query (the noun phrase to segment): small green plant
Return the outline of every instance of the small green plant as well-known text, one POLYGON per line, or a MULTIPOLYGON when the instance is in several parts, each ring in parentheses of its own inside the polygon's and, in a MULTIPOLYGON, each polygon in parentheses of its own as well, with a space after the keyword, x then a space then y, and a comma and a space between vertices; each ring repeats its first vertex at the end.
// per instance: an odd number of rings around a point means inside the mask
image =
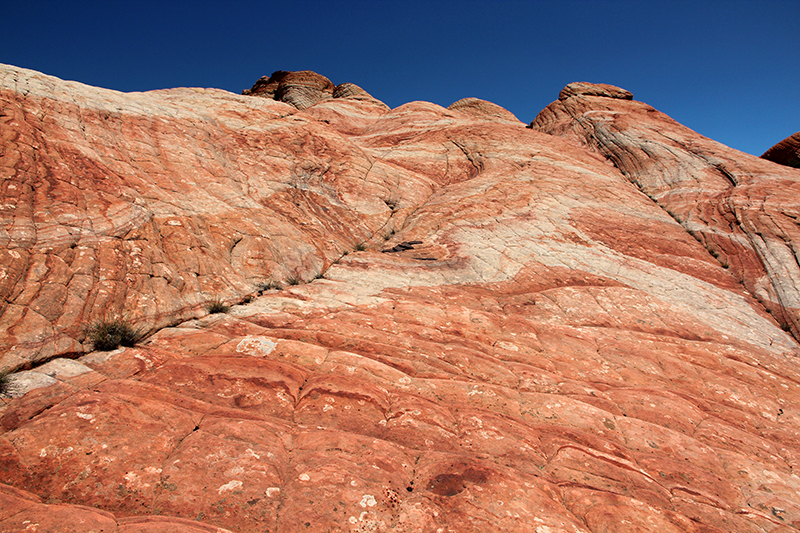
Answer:
POLYGON ((363 243, 356 244, 354 248, 354 251, 364 251, 367 249, 366 244, 362 242, 363 243))
POLYGON ((114 350, 120 346, 131 347, 141 340, 142 334, 140 330, 135 329, 129 324, 122 320, 113 320, 111 321, 103 320, 95 323, 87 329, 87 336, 92 343, 95 350, 106 351, 114 350))
POLYGON ((206 303, 206 310, 211 314, 226 313, 230 310, 231 306, 226 304, 221 300, 216 297, 210 301, 206 303))
POLYGON ((289 276, 285 281, 287 285, 293 286, 298 285, 302 283, 302 280, 294 276, 289 276))

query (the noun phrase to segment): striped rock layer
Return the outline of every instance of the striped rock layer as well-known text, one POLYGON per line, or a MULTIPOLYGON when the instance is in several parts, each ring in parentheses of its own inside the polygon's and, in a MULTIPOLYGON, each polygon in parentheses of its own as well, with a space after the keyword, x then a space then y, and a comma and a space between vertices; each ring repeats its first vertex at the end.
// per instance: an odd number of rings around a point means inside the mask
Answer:
MULTIPOLYGON (((620 532, 624 531, 787 533, 800 527, 800 385, 796 245, 800 171, 738 152, 692 132, 615 86, 570 84, 528 127, 494 104, 470 97, 446 108, 418 101, 392 109, 354 89, 307 106, 263 98, 208 89, 182 89, 126 94, 83 86, 6 65, 0 72, 3 198, 0 240, 0 362, 13 373, 11 396, 0 404, 0 531, 19 531, 31 525, 53 531, 151 531, 620 532), (134 347, 92 352, 85 327, 102 318, 127 320, 150 335, 134 347), (227 313, 207 314, 206 304, 216 299, 235 304, 227 313)), ((305 88, 317 78, 301 76, 305 88)))

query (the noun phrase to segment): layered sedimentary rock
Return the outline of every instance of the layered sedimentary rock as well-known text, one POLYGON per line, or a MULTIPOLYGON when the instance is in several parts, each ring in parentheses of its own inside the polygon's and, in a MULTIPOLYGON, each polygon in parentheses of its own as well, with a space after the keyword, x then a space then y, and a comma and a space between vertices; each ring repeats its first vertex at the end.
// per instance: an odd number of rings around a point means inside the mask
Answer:
MULTIPOLYGON (((160 280, 147 269, 203 264, 197 285, 152 294, 151 305, 129 306, 134 297, 108 301, 158 331, 135 347, 54 360, 14 375, 15 398, 0 405, 0 478, 17 512, 0 514, 0 530, 76 509, 125 528, 131 521, 190 520, 232 531, 306 531, 787 532, 800 528, 800 395, 799 346, 776 319, 794 313, 785 295, 796 276, 792 264, 776 268, 795 241, 788 223, 800 172, 739 153, 697 135, 611 86, 572 85, 528 127, 492 104, 472 98, 446 108, 418 101, 390 110, 368 98, 329 98, 303 110, 267 99, 188 89, 129 95, 93 89, 8 67, 6 82, 5 136, 7 181, 28 193, 6 210, 7 251, 41 259, 22 264, 6 300, 18 308, 12 333, 21 336, 31 304, 22 294, 42 293, 48 281, 86 276, 87 294, 99 293, 107 276, 142 275, 137 295, 160 280), (237 299, 249 293, 254 297, 226 314, 203 315, 202 303, 213 293, 237 299), (71 183, 72 218, 56 218, 40 188, 58 192, 71 183), (91 261, 81 275, 58 239, 71 239, 91 261), (154 316, 159 309, 201 317, 162 329, 154 316), (92 125, 107 104, 122 108, 115 126, 92 125), (127 205, 141 205, 147 216, 114 219, 127 205), (91 136, 59 126, 79 116, 91 136), (129 123, 150 123, 154 124, 129 141, 129 123), (211 172, 202 167, 213 153, 225 160, 211 172), (116 173, 80 174, 92 162, 116 173), (163 146, 139 170, 146 146, 163 146), (258 288, 258 281, 284 281, 282 290, 258 288), (232 253, 247 237, 252 255, 232 253), (125 259, 134 241, 141 264, 125 259)), ((80 320, 101 314, 87 299, 80 320)))
POLYGON ((542 111, 530 125, 533 129, 576 140, 609 160, 626 178, 667 212, 712 253, 777 320, 797 337, 800 330, 800 271, 798 260, 800 237, 800 184, 797 170, 782 168, 758 158, 750 157, 697 134, 644 103, 630 100, 630 93, 606 86, 594 90, 590 84, 576 83, 567 86, 555 102, 542 111))
POLYGON ((800 132, 797 132, 767 150, 761 157, 768 160, 787 166, 796 168, 800 168, 800 132))
MULTIPOLYGON (((270 283, 290 278, 310 280, 342 255, 383 227, 392 212, 385 201, 408 194, 410 203, 427 194, 416 176, 390 190, 385 181, 386 166, 318 119, 299 115, 293 106, 267 99, 238 96, 218 90, 180 89, 130 95, 69 83, 21 69, 5 68, 2 72, 2 202, 0 241, 0 317, 5 327, 0 330, 0 370, 17 367, 60 354, 84 351, 85 328, 96 320, 124 318, 146 332, 197 315, 211 299, 236 300, 270 283)), ((332 113, 360 113, 376 119, 388 108, 356 99, 336 98, 332 113)))
POLYGON ((324 100, 335 98, 346 98, 366 100, 371 100, 386 108, 386 106, 378 101, 357 85, 350 83, 346 83, 336 86, 327 78, 311 71, 276 71, 270 76, 263 76, 250 89, 244 90, 242 94, 267 98, 288 103, 301 110, 306 109, 324 100))

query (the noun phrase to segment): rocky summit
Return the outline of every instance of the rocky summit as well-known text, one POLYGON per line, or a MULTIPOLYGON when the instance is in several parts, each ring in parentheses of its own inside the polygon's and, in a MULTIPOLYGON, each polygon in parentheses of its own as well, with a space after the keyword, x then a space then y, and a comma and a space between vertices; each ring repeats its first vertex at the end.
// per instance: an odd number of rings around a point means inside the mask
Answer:
POLYGON ((618 86, 572 83, 528 125, 492 102, 466 97, 447 108, 419 101, 391 109, 354 84, 337 85, 313 72, 276 72, 240 95, 214 89, 183 88, 132 94, 99 89, 4 65, 0 69, 2 204, 0 208, 0 369, 9 373, 0 386, 0 531, 188 532, 600 532, 789 533, 800 525, 800 328, 800 169, 738 152, 685 128, 618 86), (97 334, 109 325, 130 331, 129 346, 107 345, 97 334))

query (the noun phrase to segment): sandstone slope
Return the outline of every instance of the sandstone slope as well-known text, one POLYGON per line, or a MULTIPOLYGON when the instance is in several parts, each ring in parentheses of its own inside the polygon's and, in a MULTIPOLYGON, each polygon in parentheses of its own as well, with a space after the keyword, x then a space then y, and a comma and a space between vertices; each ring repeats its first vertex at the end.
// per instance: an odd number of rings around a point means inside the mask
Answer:
POLYGON ((800 249, 800 175, 798 171, 741 153, 697 134, 644 103, 633 101, 629 92, 597 91, 592 84, 573 83, 561 92, 558 100, 542 111, 530 125, 533 129, 575 140, 607 158, 636 186, 665 210, 712 253, 781 323, 797 337, 800 332, 800 268, 798 257, 800 249))
POLYGON ((121 531, 131 516, 143 521, 168 516, 236 531, 292 531, 787 532, 800 528, 800 376, 797 344, 772 315, 791 318, 795 262, 777 269, 795 241, 788 223, 800 172, 741 154, 701 137, 611 86, 572 86, 528 128, 494 104, 471 99, 446 108, 418 101, 389 110, 368 99, 326 98, 302 111, 268 98, 186 89, 127 95, 79 86, 20 69, 6 68, 7 105, 5 153, 19 208, 6 208, 7 252, 27 258, 7 296, 9 336, 38 330, 28 313, 52 325, 40 342, 80 342, 70 328, 103 311, 94 298, 77 311, 65 302, 51 321, 21 294, 43 294, 85 275, 86 294, 104 294, 110 308, 158 328, 160 316, 200 316, 206 295, 242 296, 260 280, 297 275, 304 283, 266 292, 227 314, 205 316, 161 329, 138 346, 53 361, 15 376, 30 392, 3 404, 0 414, 0 476, 18 511, 0 516, 0 530, 42 516, 61 532, 53 513, 82 508, 112 520, 121 531), (157 293, 147 272, 157 264, 184 274, 184 285, 157 293), (57 208, 43 190, 69 190, 78 209, 57 208), (101 126, 102 101, 121 107, 117 127, 101 126), (89 138, 59 125, 77 117, 94 133, 89 138), (148 146, 162 146, 141 170, 134 155, 148 146), (98 159, 116 173, 81 174, 98 159), (131 141, 129 125, 154 124, 131 141), (116 216, 139 204, 141 218, 116 216), (231 253, 247 238, 251 255, 231 253), (93 260, 80 275, 80 251, 93 260), (226 162, 205 170, 213 153, 226 162), (123 283, 132 271, 141 285, 123 283))

